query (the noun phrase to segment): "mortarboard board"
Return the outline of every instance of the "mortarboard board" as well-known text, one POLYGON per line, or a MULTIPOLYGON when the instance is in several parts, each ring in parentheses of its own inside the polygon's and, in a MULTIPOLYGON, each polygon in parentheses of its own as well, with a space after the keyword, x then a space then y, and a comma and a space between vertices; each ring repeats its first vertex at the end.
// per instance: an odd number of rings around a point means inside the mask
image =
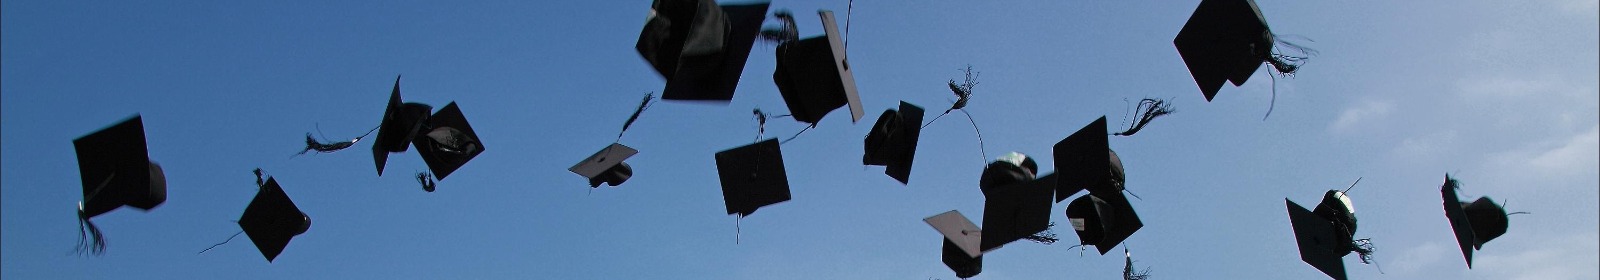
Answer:
POLYGON ((166 199, 166 187, 164 173, 159 165, 149 160, 142 118, 137 115, 119 123, 74 140, 73 144, 77 154, 84 198, 80 211, 85 218, 92 217, 114 210, 124 205, 149 210, 163 203, 166 199))
POLYGON ((307 215, 299 210, 278 184, 274 178, 269 178, 247 207, 238 222, 245 233, 270 263, 281 253, 293 237, 306 232, 312 222, 307 215))
POLYGON ((958 278, 964 279, 974 277, 982 272, 982 256, 968 256, 965 252, 949 239, 944 239, 942 247, 942 262, 955 273, 958 278))
POLYGON ((102 253, 105 245, 101 232, 89 219, 126 205, 148 211, 164 203, 167 193, 165 175, 160 166, 149 159, 141 116, 136 115, 124 121, 76 139, 73 143, 77 157, 83 191, 83 199, 79 205, 78 213, 80 225, 80 235, 85 226, 93 237, 92 241, 80 240, 80 250, 87 249, 95 254, 102 253))
POLYGON ((611 186, 616 186, 628 180, 632 174, 632 170, 625 160, 638 153, 636 149, 617 143, 612 144, 590 156, 583 161, 569 168, 570 171, 590 179, 589 184, 593 189, 603 183, 607 183, 611 186))
POLYGON ((865 140, 863 163, 867 165, 886 165, 885 174, 907 185, 919 138, 924 109, 913 104, 902 101, 898 111, 891 109, 885 111, 877 121, 865 140))
POLYGON ((1080 239, 1080 245, 1094 245, 1103 256, 1144 226, 1130 203, 1122 193, 1112 193, 1108 195, 1091 193, 1080 197, 1068 204, 1066 211, 1066 215, 1080 239))
POLYGON ((1275 42, 1264 17, 1253 0, 1202 0, 1173 42, 1197 84, 1209 102, 1225 82, 1231 81, 1235 86, 1241 85, 1262 65, 1264 56, 1269 55, 1275 42))
POLYGON ((846 57, 839 32, 831 11, 823 10, 819 12, 826 35, 822 36, 784 42, 777 47, 777 68, 772 77, 795 120, 814 124, 831 111, 847 104, 852 115, 852 122, 858 121, 864 115, 852 71, 846 57))
POLYGON ((1120 159, 1110 150, 1106 132, 1106 118, 1102 116, 1081 129, 1068 136, 1053 146, 1054 159, 1058 171, 1063 176, 1057 182, 1055 196, 1056 202, 1060 202, 1083 189, 1087 189, 1092 194, 1099 194, 1109 198, 1110 194, 1122 192, 1124 177, 1120 159))
POLYGON ((652 5, 652 12, 636 44, 636 50, 668 81, 661 98, 673 100, 731 100, 764 17, 769 3, 719 6, 713 0, 657 0, 652 5))
POLYGON ((995 188, 985 194, 986 199, 983 216, 984 237, 980 246, 983 251, 989 251, 1009 243, 1049 229, 1052 204, 1051 198, 1056 178, 1055 173, 1037 179, 1018 182, 995 188))
POLYGON ((421 133, 414 138, 413 142, 417 150, 437 179, 441 180, 481 153, 485 148, 476 134, 455 102, 451 102, 427 119, 428 124, 421 133))
POLYGON ((759 208, 790 200, 790 191, 779 143, 774 137, 763 141, 715 153, 716 162, 728 215, 737 214, 747 217, 759 208))
POLYGON ((1442 198, 1446 216, 1449 221, 1460 248, 1469 268, 1471 267, 1473 250, 1481 249, 1483 244, 1502 235, 1507 231, 1508 225, 1507 212, 1500 206, 1495 204, 1487 197, 1482 197, 1472 202, 1459 201, 1456 190, 1458 183, 1447 175, 1445 185, 1441 187, 1442 198))
POLYGON ((1342 257, 1351 251, 1347 248, 1349 244, 1348 237, 1340 238, 1336 232, 1333 222, 1285 198, 1287 209, 1302 261, 1310 265, 1334 279, 1342 280, 1347 279, 1342 257))
POLYGON ((952 210, 931 217, 925 218, 924 222, 928 224, 941 234, 950 243, 949 245, 957 247, 956 251, 967 257, 971 258, 980 257, 983 253, 980 247, 982 236, 982 231, 978 226, 968 219, 958 211, 952 210))
POLYGON ((426 123, 432 108, 428 105, 417 103, 402 103, 399 86, 400 79, 398 75, 395 83, 379 128, 378 134, 373 146, 373 152, 377 172, 381 176, 385 167, 388 153, 395 152, 403 152, 408 149, 408 145, 426 123))

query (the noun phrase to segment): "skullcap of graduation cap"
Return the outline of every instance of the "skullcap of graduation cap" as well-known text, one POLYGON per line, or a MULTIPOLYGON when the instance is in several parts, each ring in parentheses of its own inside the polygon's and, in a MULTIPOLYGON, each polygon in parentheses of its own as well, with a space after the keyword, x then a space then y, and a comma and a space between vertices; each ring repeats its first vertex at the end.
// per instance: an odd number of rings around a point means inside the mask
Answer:
POLYGON ((718 6, 713 0, 657 0, 652 5, 652 14, 645 25, 635 48, 668 82, 661 98, 672 100, 703 100, 726 101, 731 100, 764 17, 769 3, 718 6))
POLYGON ((1122 193, 1114 193, 1109 195, 1092 194, 1081 196, 1067 205, 1066 215, 1077 234, 1082 245, 1094 245, 1103 256, 1140 229, 1143 225, 1130 203, 1122 193))
POLYGON ((307 231, 311 223, 309 217, 298 208, 286 194, 274 178, 269 178, 247 207, 238 222, 245 233, 270 263, 284 250, 292 238, 307 231))
POLYGON ((979 180, 980 189, 986 196, 994 189, 1013 184, 1029 181, 1034 179, 1038 171, 1036 163, 1029 157, 1023 154, 1014 152, 1010 152, 999 157, 993 162, 986 166, 979 180))
POLYGON ((159 206, 166 200, 166 184, 164 174, 160 166, 149 160, 145 135, 141 116, 135 115, 129 119, 73 140, 78 161, 84 196, 81 210, 84 218, 93 217, 127 205, 146 210, 159 206))
POLYGON ((1483 197, 1471 202, 1459 200, 1457 193, 1458 182, 1447 175, 1445 184, 1441 188, 1442 197, 1446 216, 1469 268, 1471 268, 1473 251, 1480 249, 1487 242, 1504 234, 1508 228, 1507 212, 1500 206, 1495 204, 1487 197, 1483 197))
POLYGON ((1320 216, 1289 200, 1285 199, 1287 209, 1302 261, 1310 265, 1334 279, 1343 280, 1347 279, 1344 265, 1341 258, 1349 253, 1349 241, 1339 237, 1332 221, 1320 216))
POLYGON ((887 166, 884 173, 904 184, 908 184, 909 176, 913 162, 919 138, 924 109, 913 104, 901 101, 898 111, 893 109, 887 110, 880 116, 865 140, 863 163, 867 165, 880 165, 887 166))
POLYGON ((779 143, 774 137, 756 143, 718 152, 715 156, 719 176, 728 215, 737 214, 741 216, 749 216, 759 208, 790 200, 790 191, 779 143))
POLYGON ((983 258, 981 255, 977 256, 970 256, 961 248, 949 239, 944 239, 942 247, 942 262, 955 273, 958 278, 971 278, 981 273, 983 258))
POLYGON ((969 258, 975 258, 981 256, 983 252, 980 247, 980 242, 982 238, 982 233, 979 227, 959 212, 960 211, 952 210, 926 218, 923 220, 941 234, 947 241, 950 246, 954 246, 958 252, 969 258))
POLYGON ((1106 198, 1112 193, 1122 192, 1123 171, 1120 159, 1110 150, 1106 132, 1106 118, 1102 116, 1054 145, 1053 149, 1055 165, 1062 176, 1056 187, 1056 202, 1062 201, 1074 194, 1079 190, 1086 189, 1093 194, 1103 194, 1106 198))
POLYGON ((793 117, 798 121, 815 124, 828 113, 847 104, 852 116, 852 122, 858 121, 864 114, 853 75, 842 44, 842 38, 838 31, 832 12, 824 10, 819 12, 827 35, 785 42, 776 47, 777 69, 774 73, 773 78, 793 117))
POLYGON ((638 153, 635 149, 619 143, 613 143, 568 169, 572 172, 590 179, 590 187, 597 187, 602 183, 607 183, 612 186, 616 186, 624 182, 632 176, 632 168, 623 161, 638 153))
POLYGON ((427 123, 432 107, 428 105, 417 103, 402 103, 399 85, 400 77, 397 77, 383 117, 380 124, 377 138, 373 143, 373 151, 376 169, 379 175, 383 174, 388 154, 392 152, 403 152, 407 150, 413 137, 420 133, 421 128, 427 123))
POLYGON ((484 151, 485 147, 476 134, 455 102, 451 102, 434 114, 428 120, 428 126, 412 141, 419 153, 433 173, 434 177, 442 180, 453 172, 484 151))
POLYGON ((1264 17, 1253 0, 1202 0, 1199 5, 1174 40, 1174 44, 1197 84, 1209 102, 1226 81, 1230 81, 1236 86, 1242 85, 1263 63, 1263 56, 1268 53, 1275 43, 1264 17))
POLYGON ((1052 205, 1051 196, 1053 192, 1055 175, 1051 174, 1037 180, 1031 179, 992 188, 985 196, 983 219, 983 235, 980 248, 987 252, 1012 242, 1049 229, 1050 213, 1052 205))

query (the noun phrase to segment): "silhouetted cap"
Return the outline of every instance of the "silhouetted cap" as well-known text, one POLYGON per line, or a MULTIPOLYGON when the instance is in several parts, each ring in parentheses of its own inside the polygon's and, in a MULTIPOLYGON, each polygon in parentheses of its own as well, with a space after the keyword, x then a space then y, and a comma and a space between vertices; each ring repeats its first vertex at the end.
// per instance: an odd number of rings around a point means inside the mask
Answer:
POLYGON ((980 247, 980 241, 982 237, 981 229, 958 211, 952 210, 931 217, 925 218, 924 222, 928 224, 941 234, 944 238, 957 248, 957 251, 968 257, 976 257, 981 256, 983 252, 980 247))
POLYGON ((668 82, 661 98, 673 100, 731 100, 760 27, 765 18, 768 3, 719 6, 713 0, 656 0, 652 5, 652 12, 636 44, 636 49, 668 82))
POLYGON ((589 179, 589 183, 592 188, 604 183, 614 186, 620 185, 631 177, 632 170, 625 160, 638 153, 636 149, 617 143, 613 143, 568 169, 570 171, 589 179))
POLYGON ((1332 221, 1320 216, 1285 198, 1286 205, 1295 236, 1302 261, 1310 265, 1334 279, 1343 280, 1347 279, 1342 257, 1350 252, 1348 237, 1340 237, 1332 221))
POLYGON ((164 173, 159 165, 149 160, 141 115, 137 115, 122 122, 73 140, 77 156, 84 196, 80 211, 83 218, 93 217, 117 209, 125 204, 148 211, 166 201, 166 185, 164 173))
POLYGON ((441 180, 482 152, 485 148, 476 134, 455 102, 451 102, 430 117, 428 121, 428 126, 413 141, 419 153, 432 172, 434 177, 441 180))
POLYGON ((1055 195, 1056 202, 1063 201, 1080 190, 1086 189, 1092 194, 1099 194, 1103 197, 1108 197, 1112 194, 1119 194, 1123 189, 1124 176, 1120 159, 1109 147, 1106 120, 1103 116, 1058 142, 1053 148, 1055 164, 1062 177, 1057 183, 1055 195))
POLYGON ((1458 183, 1447 175, 1445 185, 1441 187, 1441 191, 1446 215, 1449 221, 1460 248, 1469 268, 1471 267, 1473 251, 1479 249, 1487 242, 1504 234, 1508 228, 1507 212, 1500 206, 1495 204, 1487 197, 1481 197, 1475 201, 1469 202, 1459 200, 1456 191, 1458 183))
POLYGON ((985 200, 983 219, 984 236, 980 246, 983 251, 988 251, 1025 237, 1049 229, 1049 214, 1052 204, 1050 199, 1055 183, 1055 175, 1049 175, 1036 180, 1033 173, 1038 169, 1027 156, 1017 153, 1008 153, 986 168, 980 182, 980 187, 984 190, 985 200))
POLYGON ((1242 85, 1263 63, 1263 56, 1270 51, 1275 43, 1264 17, 1253 0, 1202 0, 1199 5, 1174 40, 1174 44, 1197 84, 1209 102, 1226 81, 1230 81, 1236 86, 1242 85))
POLYGON ((1032 158, 1020 153, 1014 152, 1010 152, 999 157, 993 162, 986 166, 979 180, 980 189, 986 196, 993 191, 1000 187, 1033 180, 1038 172, 1037 164, 1032 158))
POLYGON ((795 120, 816 124, 825 114, 847 104, 852 115, 852 122, 858 121, 864 114, 853 75, 842 44, 842 38, 838 31, 832 12, 824 10, 819 12, 827 36, 809 38, 785 42, 776 47, 777 69, 772 77, 795 120))
POLYGON ((245 233, 270 263, 284 250, 293 237, 306 232, 309 228, 311 221, 307 215, 299 210, 273 178, 269 178, 266 183, 262 186, 241 217, 238 222, 245 233))
POLYGON ((774 138, 752 144, 718 152, 715 157, 724 197, 727 213, 748 216, 759 208, 790 200, 789 186, 778 141, 774 138))
POLYGON ((942 262, 955 273, 958 278, 971 278, 981 273, 983 258, 981 255, 977 256, 970 256, 949 239, 944 239, 942 247, 942 262))
POLYGON ((1077 234, 1082 245, 1094 245, 1103 256, 1108 252, 1144 226, 1130 203, 1122 193, 1115 193, 1105 195, 1092 193, 1080 197, 1068 204, 1066 211, 1066 215, 1077 234))
POLYGON ((407 150, 413 137, 419 134, 422 127, 427 123, 432 107, 428 105, 417 103, 402 103, 399 86, 400 77, 397 77, 373 146, 373 151, 376 169, 379 175, 383 174, 388 154, 392 152, 403 152, 407 150))
POLYGON ((899 106, 899 110, 889 109, 882 114, 865 140, 863 164, 868 165, 878 165, 887 166, 884 173, 904 184, 908 184, 909 176, 914 159, 920 133, 922 120, 924 116, 924 109, 913 104, 902 101, 899 106))

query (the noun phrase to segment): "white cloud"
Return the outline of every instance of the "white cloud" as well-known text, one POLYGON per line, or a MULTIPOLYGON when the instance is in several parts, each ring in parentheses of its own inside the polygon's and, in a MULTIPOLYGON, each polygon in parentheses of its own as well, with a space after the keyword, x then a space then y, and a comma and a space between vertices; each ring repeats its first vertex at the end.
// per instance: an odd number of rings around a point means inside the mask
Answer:
POLYGON ((1387 263, 1396 266, 1395 271, 1396 275, 1428 275, 1431 270, 1438 269, 1444 257, 1459 255, 1459 251, 1454 247, 1446 248, 1442 243, 1430 241, 1414 247, 1408 248, 1401 252, 1395 260, 1387 263))
POLYGON ((1475 254, 1473 271, 1488 275, 1487 279, 1546 280, 1573 279, 1595 279, 1600 276, 1594 268, 1598 260, 1593 251, 1600 245, 1596 240, 1600 236, 1592 233, 1566 235, 1560 238, 1553 238, 1540 242, 1538 246, 1510 253, 1500 254, 1489 248, 1493 243, 1486 245, 1485 250, 1475 254))
POLYGON ((1334 122, 1329 126, 1329 130, 1335 132, 1344 132, 1349 131, 1361 123, 1373 119, 1380 119, 1387 116, 1393 111, 1394 105, 1393 101, 1371 101, 1370 100, 1348 108, 1344 110, 1334 122))
POLYGON ((1556 140, 1543 141, 1492 155, 1489 161, 1489 167, 1495 169, 1514 170, 1513 174, 1524 174, 1540 177, 1556 177, 1589 174, 1600 167, 1600 161, 1595 156, 1600 150, 1600 125, 1595 125, 1583 132, 1556 140))

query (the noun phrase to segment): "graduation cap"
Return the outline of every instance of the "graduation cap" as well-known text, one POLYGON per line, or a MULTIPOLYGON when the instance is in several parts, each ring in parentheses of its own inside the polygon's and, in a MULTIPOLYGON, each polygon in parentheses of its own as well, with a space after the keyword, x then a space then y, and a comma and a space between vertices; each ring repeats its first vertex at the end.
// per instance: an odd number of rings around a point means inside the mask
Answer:
POLYGON ((1065 138, 1053 146, 1054 159, 1058 171, 1063 176, 1057 182, 1055 196, 1057 202, 1063 201, 1080 190, 1086 189, 1092 194, 1099 194, 1103 197, 1121 193, 1125 179, 1120 158, 1110 149, 1106 133, 1106 118, 1103 116, 1065 138))
POLYGON ((826 35, 819 37, 785 41, 778 46, 776 51, 777 63, 773 78, 793 117, 799 121, 816 124, 824 115, 847 104, 852 115, 852 122, 858 121, 864 114, 853 75, 842 44, 842 39, 831 11, 821 10, 819 12, 826 35))
POLYGON ((613 143, 568 169, 570 171, 590 179, 589 183, 592 188, 596 188, 603 183, 616 186, 621 184, 630 178, 633 172, 631 167, 624 161, 639 152, 635 149, 619 143, 613 143))
POLYGON ((402 103, 399 85, 400 78, 398 75, 379 128, 378 134, 372 148, 377 172, 381 177, 389 153, 406 152, 413 137, 420 133, 423 126, 427 124, 432 107, 426 104, 414 103, 402 103))
POLYGON ((1456 239, 1469 268, 1472 264, 1472 255, 1474 250, 1480 250, 1483 244, 1506 233, 1508 226, 1508 215, 1502 207, 1493 203, 1488 197, 1482 197, 1471 202, 1459 200, 1457 194, 1458 182, 1446 175, 1446 180, 1441 190, 1446 216, 1450 223, 1456 239))
POLYGON ((985 195, 986 199, 983 216, 983 222, 986 235, 982 240, 981 248, 986 251, 1000 247, 1011 242, 1031 236, 1049 229, 1050 225, 1051 196, 1056 178, 1055 173, 1037 179, 1029 180, 994 188, 985 195))
POLYGON ((247 207, 238 222, 244 232, 270 263, 281 253, 294 236, 302 234, 308 230, 311 222, 308 216, 299 210, 273 178, 269 178, 247 207))
POLYGON ((726 207, 727 213, 731 215, 748 216, 759 208, 790 200, 789 186, 778 141, 774 137, 766 140, 716 153, 715 157, 726 207))
POLYGON ((653 2, 651 15, 647 21, 636 44, 636 49, 667 82, 662 98, 673 100, 709 100, 726 101, 731 100, 764 17, 769 3, 718 6, 714 0, 658 0, 653 2))
POLYGON ((79 206, 80 234, 85 227, 93 239, 87 243, 80 241, 80 250, 86 249, 95 254, 104 253, 104 241, 101 233, 89 219, 127 205, 147 211, 164 203, 167 195, 165 176, 160 166, 149 159, 142 120, 142 116, 136 115, 128 119, 72 141, 77 157, 83 190, 83 199, 79 206))
POLYGON ((924 109, 913 104, 902 101, 899 106, 899 110, 891 109, 885 111, 878 119, 869 133, 865 140, 863 164, 868 165, 878 165, 887 166, 884 173, 904 184, 908 184, 909 176, 913 162, 921 128, 921 122, 924 115, 924 109))
POLYGON ((413 140, 414 145, 432 172, 434 177, 441 180, 481 153, 485 148, 476 134, 455 102, 451 102, 428 118, 428 124, 413 140))
POLYGON ((1347 279, 1343 263, 1341 258, 1354 251, 1360 254, 1364 263, 1370 260, 1371 249, 1365 239, 1358 240, 1352 239, 1357 226, 1353 206, 1346 194, 1338 190, 1329 190, 1321 202, 1312 210, 1307 210, 1300 205, 1285 199, 1290 219, 1296 238, 1302 260, 1334 279, 1347 279))
POLYGON ((1094 245, 1103 256, 1144 226, 1127 199, 1122 193, 1100 194, 1091 193, 1080 197, 1068 204, 1065 213, 1077 234, 1082 245, 1094 245))
POLYGON ((1272 33, 1263 15, 1253 0, 1202 0, 1173 42, 1197 84, 1209 102, 1225 82, 1231 82, 1236 86, 1242 85, 1264 62, 1272 65, 1274 70, 1287 74, 1294 73, 1307 57, 1282 55, 1274 52, 1274 47, 1280 43, 1293 49, 1307 54, 1315 52, 1290 43, 1279 42, 1272 33))
POLYGON ((982 233, 978 226, 972 222, 955 209, 930 217, 923 220, 943 236, 942 257, 943 262, 961 278, 970 278, 980 273, 982 268, 982 252, 980 245, 982 233))

